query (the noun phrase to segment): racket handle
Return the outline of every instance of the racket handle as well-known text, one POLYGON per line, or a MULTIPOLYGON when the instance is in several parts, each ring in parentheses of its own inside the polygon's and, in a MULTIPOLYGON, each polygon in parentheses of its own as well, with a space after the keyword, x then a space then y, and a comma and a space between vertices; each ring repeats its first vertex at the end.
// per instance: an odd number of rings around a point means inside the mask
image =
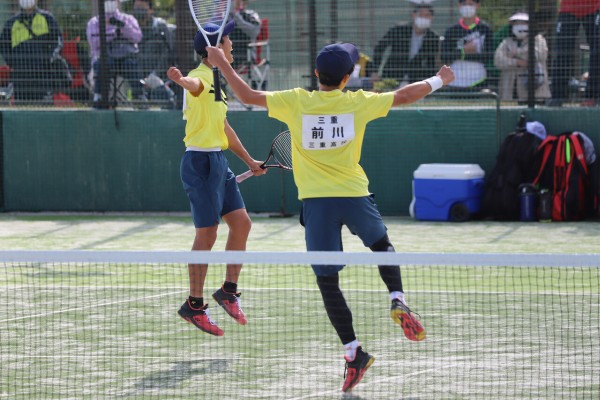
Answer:
POLYGON ((221 88, 220 75, 217 67, 213 67, 213 71, 214 89, 214 94, 215 100, 216 102, 221 101, 222 101, 221 88))
POLYGON ((252 170, 248 170, 248 171, 236 176, 236 182, 239 183, 243 182, 245 180, 250 177, 254 175, 254 173, 252 170))

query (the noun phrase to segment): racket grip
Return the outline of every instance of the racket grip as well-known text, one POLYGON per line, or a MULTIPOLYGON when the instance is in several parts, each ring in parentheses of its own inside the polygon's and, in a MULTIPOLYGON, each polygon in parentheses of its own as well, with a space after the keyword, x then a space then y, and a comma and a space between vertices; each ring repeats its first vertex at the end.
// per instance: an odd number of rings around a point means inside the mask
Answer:
POLYGON ((248 170, 248 171, 236 176, 236 182, 239 183, 243 182, 245 180, 250 177, 254 175, 254 173, 252 170, 248 170))
POLYGON ((221 101, 222 101, 221 88, 220 75, 218 69, 219 68, 213 67, 213 71, 214 89, 214 94, 215 100, 216 102, 221 101))

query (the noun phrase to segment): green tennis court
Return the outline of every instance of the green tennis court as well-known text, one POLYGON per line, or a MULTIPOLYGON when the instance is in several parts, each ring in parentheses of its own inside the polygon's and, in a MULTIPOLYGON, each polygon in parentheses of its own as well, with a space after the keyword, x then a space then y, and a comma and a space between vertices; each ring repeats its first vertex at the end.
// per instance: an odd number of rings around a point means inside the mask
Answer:
MULTIPOLYGON (((351 395, 341 396, 344 365, 338 340, 326 317, 310 266, 289 260, 247 264, 241 273, 242 303, 250 322, 240 327, 210 301, 212 316, 226 332, 221 339, 203 334, 179 318, 176 311, 187 294, 187 270, 182 263, 41 263, 4 263, 0 268, 0 364, 0 398, 90 399, 107 398, 222 399, 442 399, 595 398, 600 389, 596 371, 600 370, 600 270, 594 267, 504 266, 502 254, 497 256, 499 266, 472 266, 467 256, 464 265, 452 262, 402 266, 409 304, 419 313, 429 335, 423 343, 409 342, 388 316, 389 299, 373 265, 350 265, 342 272, 342 287, 355 316, 355 326, 360 342, 377 360, 351 395)), ((186 216, 91 216, 5 215, 0 218, 3 233, 0 249, 187 250, 192 229, 186 216)), ((541 253, 545 245, 548 253, 589 253, 599 243, 593 223, 571 224, 508 224, 477 222, 466 224, 419 223, 405 218, 386 218, 392 239, 404 251, 436 252, 541 253), (569 234, 578 240, 564 240, 569 234)), ((303 251, 303 237, 295 219, 255 218, 251 244, 252 250, 303 251)), ((225 269, 220 263, 209 270, 207 292, 219 286, 225 269)), ((362 251, 356 238, 347 237, 347 251, 362 251)))
MULTIPOLYGON (((190 215, 185 214, 73 214, 16 213, 12 214, 0 214, 0 249, 51 250, 190 250, 194 233, 190 215)), ((479 221, 464 223, 431 222, 417 221, 407 217, 384 217, 391 240, 398 252, 513 253, 600 253, 600 226, 598 221, 555 223, 534 223, 479 221)), ((289 218, 272 218, 255 214, 248 244, 248 251, 305 251, 304 232, 295 215, 289 218)), ((368 251, 357 238, 343 229, 345 251, 368 251)), ((214 250, 224 250, 227 228, 223 223, 214 250)))

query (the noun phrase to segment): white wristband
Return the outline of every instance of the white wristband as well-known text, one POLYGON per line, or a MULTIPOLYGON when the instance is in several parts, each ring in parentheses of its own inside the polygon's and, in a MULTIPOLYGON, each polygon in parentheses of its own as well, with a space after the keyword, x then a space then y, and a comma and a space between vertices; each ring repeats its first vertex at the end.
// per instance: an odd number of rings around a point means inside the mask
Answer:
POLYGON ((443 80, 438 76, 434 76, 432 77, 424 80, 424 82, 427 82, 431 87, 431 93, 443 87, 443 80))

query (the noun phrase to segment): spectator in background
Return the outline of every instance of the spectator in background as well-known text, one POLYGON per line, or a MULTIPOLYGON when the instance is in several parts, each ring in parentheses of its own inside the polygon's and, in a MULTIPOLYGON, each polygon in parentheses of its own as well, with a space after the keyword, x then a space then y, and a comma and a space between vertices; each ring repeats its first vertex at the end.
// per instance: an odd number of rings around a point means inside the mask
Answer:
MULTIPOLYGON (((231 16, 235 22, 235 29, 229 34, 230 38, 235 44, 233 51, 234 60, 232 66, 236 69, 248 62, 248 45, 256 41, 256 39, 260 32, 261 26, 261 20, 257 12, 247 8, 248 0, 232 0, 232 12, 231 16)), ((251 56, 255 58, 255 49, 252 49, 251 56)))
MULTIPOLYGON (((139 51, 138 44, 142 38, 142 33, 137 20, 134 16, 119 11, 120 0, 106 0, 104 4, 106 28, 106 35, 109 69, 113 75, 121 75, 129 84, 135 99, 146 101, 141 80, 143 76, 140 71, 137 56, 139 51)), ((88 21, 86 33, 90 48, 94 78, 94 94, 93 101, 96 106, 101 98, 100 89, 100 29, 98 16, 94 16, 88 21)))
POLYGON ((430 29, 434 13, 433 8, 428 4, 420 3, 415 5, 412 14, 412 23, 391 27, 375 47, 373 63, 369 63, 370 69, 369 73, 375 82, 382 78, 389 78, 397 80, 401 86, 428 78, 437 72, 440 37, 430 29), (386 60, 385 54, 389 48, 389 55, 386 60))
MULTIPOLYGON (((528 48, 529 18, 527 13, 517 12, 508 19, 511 26, 511 34, 501 42, 495 53, 494 62, 496 67, 500 70, 499 93, 501 100, 513 100, 515 91, 519 101, 526 101, 528 97, 528 60, 529 52, 528 48)), ((538 34, 535 38, 535 73, 534 82, 536 99, 546 99, 550 97, 550 91, 548 82, 547 63, 548 50, 546 40, 542 35, 538 34)))
POLYGON ((174 64, 174 36, 173 34, 174 26, 170 26, 164 19, 153 16, 153 0, 135 0, 133 7, 133 13, 138 22, 142 32, 142 39, 138 45, 139 49, 138 60, 141 72, 144 77, 144 85, 150 100, 167 100, 174 106, 175 103, 173 91, 165 83, 167 69, 174 64))
POLYGON ((445 33, 445 38, 442 43, 441 58, 442 63, 450 65, 455 74, 455 81, 448 86, 455 88, 484 88, 487 76, 486 65, 491 65, 494 56, 493 39, 493 33, 490 27, 476 15, 480 6, 479 0, 459 0, 459 12, 461 16, 458 23, 448 28, 445 33))
POLYGON ((0 36, 0 53, 12 70, 10 78, 13 84, 15 100, 20 101, 40 100, 46 97, 59 86, 64 86, 61 77, 54 72, 69 71, 62 68, 67 65, 60 54, 63 44, 62 33, 53 15, 47 11, 37 8, 36 0, 19 0, 20 11, 15 15, 7 20, 0 36))
POLYGON ((580 27, 583 27, 590 48, 589 67, 589 75, 585 95, 586 99, 583 104, 590 106, 597 105, 600 100, 600 0, 561 0, 555 34, 554 49, 554 60, 552 66, 552 99, 547 105, 554 106, 560 106, 569 98, 569 81, 574 65, 574 51, 576 47, 576 41, 580 27))

